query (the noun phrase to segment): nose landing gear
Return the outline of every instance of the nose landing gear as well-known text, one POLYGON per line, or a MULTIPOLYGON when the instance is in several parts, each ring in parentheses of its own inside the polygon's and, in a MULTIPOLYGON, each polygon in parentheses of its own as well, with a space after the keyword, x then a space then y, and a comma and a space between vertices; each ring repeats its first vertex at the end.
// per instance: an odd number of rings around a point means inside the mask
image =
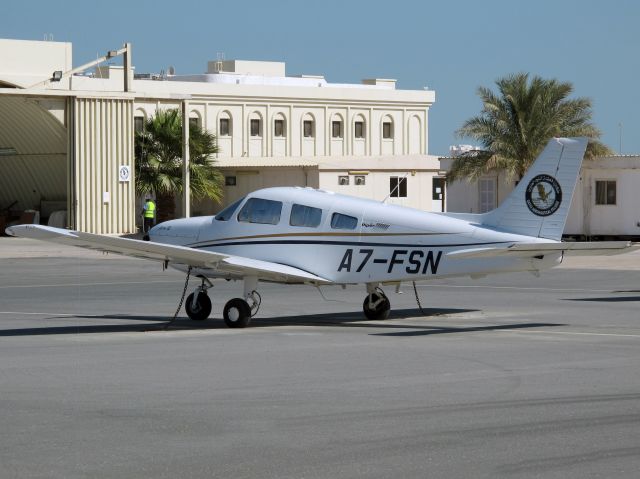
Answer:
POLYGON ((390 310, 390 301, 382 290, 375 284, 366 283, 368 294, 363 303, 363 311, 368 320, 383 320, 388 317, 390 310))
POLYGON ((200 276, 201 281, 201 285, 196 288, 194 292, 187 297, 185 305, 185 310, 189 318, 193 320, 204 320, 208 318, 212 309, 212 303, 206 291, 214 285, 204 276, 200 276))

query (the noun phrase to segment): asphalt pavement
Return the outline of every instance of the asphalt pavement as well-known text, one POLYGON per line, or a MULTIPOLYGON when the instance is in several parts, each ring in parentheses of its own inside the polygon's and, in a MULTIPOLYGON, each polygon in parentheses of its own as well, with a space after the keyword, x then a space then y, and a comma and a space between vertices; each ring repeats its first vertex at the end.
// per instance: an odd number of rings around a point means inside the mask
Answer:
POLYGON ((637 253, 610 259, 578 259, 536 277, 526 273, 500 275, 477 280, 463 278, 420 283, 416 288, 424 311, 419 310, 411 283, 403 285, 401 295, 386 287, 393 309, 388 321, 366 321, 361 313, 365 287, 315 289, 307 286, 261 285, 262 306, 248 329, 228 330, 221 319, 224 302, 242 293, 242 283, 220 282, 210 292, 214 305, 212 319, 202 322, 189 321, 182 310, 175 324, 163 329, 178 305, 185 275, 150 262, 4 237, 0 245, 0 477, 15 478, 219 478, 418 478, 463 477, 486 478, 637 478, 640 467, 640 257, 637 253))

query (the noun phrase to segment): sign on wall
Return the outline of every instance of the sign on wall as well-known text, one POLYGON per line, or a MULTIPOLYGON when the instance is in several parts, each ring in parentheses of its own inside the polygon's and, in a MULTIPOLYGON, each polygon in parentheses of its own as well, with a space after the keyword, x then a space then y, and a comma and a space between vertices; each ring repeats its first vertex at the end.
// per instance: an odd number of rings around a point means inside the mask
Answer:
POLYGON ((122 182, 129 182, 130 180, 131 174, 129 165, 121 165, 119 168, 119 181, 122 182))

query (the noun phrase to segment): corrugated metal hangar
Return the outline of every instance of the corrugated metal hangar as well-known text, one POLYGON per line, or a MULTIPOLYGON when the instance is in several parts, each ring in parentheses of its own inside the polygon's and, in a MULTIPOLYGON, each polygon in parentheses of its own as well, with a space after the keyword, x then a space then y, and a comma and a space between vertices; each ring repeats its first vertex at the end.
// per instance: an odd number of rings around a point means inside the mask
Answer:
POLYGON ((64 227, 99 233, 111 234, 135 232, 135 199, 134 184, 131 178, 120 178, 118 172, 123 165, 133 169, 133 96, 124 92, 95 94, 64 89, 45 89, 44 85, 50 77, 70 71, 70 44, 60 43, 0 40, 0 64, 4 66, 0 76, 0 208, 0 230, 4 232, 4 225, 12 221, 25 222, 38 221, 64 227))

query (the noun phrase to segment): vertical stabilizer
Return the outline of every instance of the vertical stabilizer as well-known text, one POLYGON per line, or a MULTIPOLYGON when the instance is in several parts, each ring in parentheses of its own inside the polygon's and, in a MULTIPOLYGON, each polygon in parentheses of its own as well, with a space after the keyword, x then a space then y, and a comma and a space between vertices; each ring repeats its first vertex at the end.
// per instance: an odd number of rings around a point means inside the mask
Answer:
POLYGON ((498 208, 486 214, 482 221, 485 225, 513 233, 556 240, 560 240, 563 232, 588 140, 584 138, 552 138, 517 186, 498 208))

